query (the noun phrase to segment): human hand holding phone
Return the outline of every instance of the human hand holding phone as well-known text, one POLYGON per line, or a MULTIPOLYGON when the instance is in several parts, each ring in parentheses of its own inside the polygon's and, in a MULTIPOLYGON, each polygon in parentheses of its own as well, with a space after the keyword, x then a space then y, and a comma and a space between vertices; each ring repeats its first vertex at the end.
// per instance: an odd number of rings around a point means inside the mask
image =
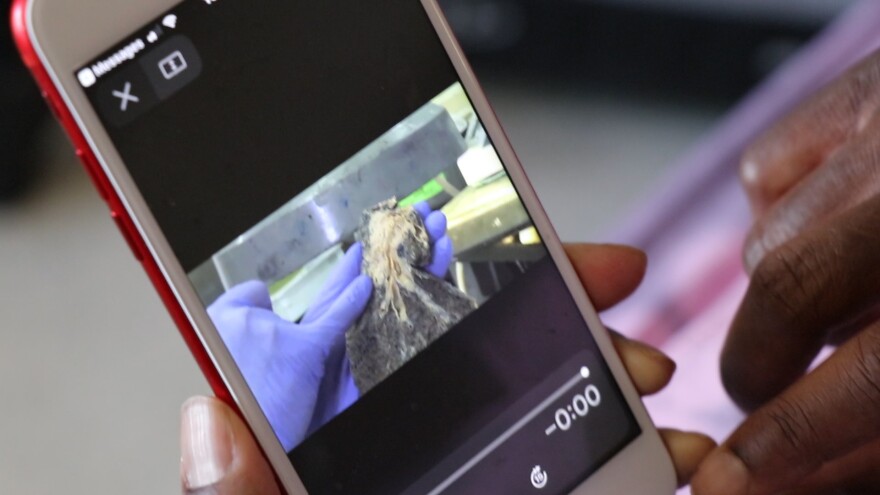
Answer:
MULTIPOLYGON (((22 53, 61 118, 117 223, 165 302, 216 394, 241 413, 280 485, 290 494, 518 493, 530 487, 555 495, 595 493, 672 494, 677 474, 660 437, 637 394, 661 388, 670 373, 638 372, 626 350, 632 374, 653 380, 634 386, 523 170, 434 0, 383 2, 381 6, 350 0, 304 3, 145 2, 106 0, 86 4, 41 0, 18 0, 13 19, 22 53), (280 297, 286 308, 312 308, 304 320, 272 315, 266 286, 290 279, 332 247, 363 239, 374 290, 360 276, 356 254, 316 302, 310 278, 280 297), (446 223, 441 216, 403 211, 393 199, 427 198, 447 211, 458 269, 444 281, 453 243, 420 227, 446 223), (230 287, 246 284, 227 307, 239 326, 214 324, 205 309, 230 287), (346 385, 345 354, 365 392, 355 405, 317 429, 355 395, 346 385), (358 318, 365 294, 373 293, 366 306, 371 318, 358 318), (240 329, 255 323, 257 339, 240 329), (480 160, 461 160, 478 149, 480 160), (339 338, 353 320, 356 331, 339 338), (254 39, 272 48, 255 50, 254 39)), ((210 457, 231 461, 201 463, 189 483, 235 470, 247 436, 226 421, 211 423, 227 438, 210 457)), ((604 284, 628 272, 612 259, 579 251, 575 261, 604 284)), ((230 491, 248 493, 242 480, 255 478, 253 468, 230 491)), ((197 426, 201 410, 188 415, 197 426)))
MULTIPOLYGON (((181 474, 184 493, 200 493, 210 487, 217 494, 275 495, 281 493, 273 478, 272 471, 244 423, 228 406, 216 399, 199 397, 190 400, 183 406, 181 432, 181 474)), ((613 246, 569 245, 566 249, 585 287, 593 298, 599 310, 607 309, 628 296, 639 285, 645 269, 646 259, 642 253, 628 248, 613 246)), ((649 395, 661 391, 672 378, 675 364, 658 351, 615 334, 615 344, 640 394, 649 395)), ((713 441, 702 435, 662 429, 661 433, 672 456, 680 484, 688 481, 702 458, 714 447, 713 441)), ((354 258, 358 251, 351 250, 348 254, 354 258)), ((435 250, 435 259, 443 255, 435 250)))

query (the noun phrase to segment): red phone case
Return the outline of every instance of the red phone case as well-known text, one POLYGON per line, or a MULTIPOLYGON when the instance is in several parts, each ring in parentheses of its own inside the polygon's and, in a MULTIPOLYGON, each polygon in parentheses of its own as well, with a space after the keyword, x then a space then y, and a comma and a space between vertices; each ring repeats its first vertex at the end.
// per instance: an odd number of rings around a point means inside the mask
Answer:
POLYGON ((225 402, 238 412, 238 408, 217 369, 169 284, 136 227, 81 130, 37 54, 29 35, 26 16, 28 0, 14 0, 11 12, 11 23, 13 36, 25 64, 41 89, 42 95, 69 137, 77 154, 99 193, 109 206, 111 216, 152 282, 195 359, 217 397, 225 402))

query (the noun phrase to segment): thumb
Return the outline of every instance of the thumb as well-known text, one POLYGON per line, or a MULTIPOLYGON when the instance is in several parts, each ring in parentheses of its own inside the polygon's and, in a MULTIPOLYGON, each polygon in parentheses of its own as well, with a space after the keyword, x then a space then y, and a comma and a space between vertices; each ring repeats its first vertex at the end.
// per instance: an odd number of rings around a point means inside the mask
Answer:
POLYGON ((250 432, 239 417, 225 404, 216 399, 200 397, 191 399, 182 407, 181 428, 181 477, 183 493, 194 495, 281 495, 272 471, 262 454, 250 432))

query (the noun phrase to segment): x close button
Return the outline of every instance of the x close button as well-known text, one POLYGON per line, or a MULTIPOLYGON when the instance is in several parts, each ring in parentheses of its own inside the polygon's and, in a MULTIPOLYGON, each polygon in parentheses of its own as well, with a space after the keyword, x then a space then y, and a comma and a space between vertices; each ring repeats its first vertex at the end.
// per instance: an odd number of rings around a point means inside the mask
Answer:
POLYGON ((97 79, 91 68, 82 69, 81 74, 90 74, 82 84, 86 86, 90 99, 96 101, 100 115, 108 126, 121 127, 133 122, 158 105, 197 80, 203 68, 201 57, 192 42, 184 35, 172 35, 168 40, 150 48, 131 63, 127 63, 97 79), (95 86, 85 85, 87 81, 95 86))
POLYGON ((122 126, 129 123, 149 110, 159 102, 158 98, 145 74, 139 70, 124 70, 97 86, 97 102, 103 117, 113 126, 122 126))
POLYGON ((136 95, 132 93, 132 84, 127 81, 124 84, 123 89, 119 91, 112 91, 112 95, 120 100, 120 112, 127 112, 130 104, 136 104, 140 102, 140 98, 136 95))

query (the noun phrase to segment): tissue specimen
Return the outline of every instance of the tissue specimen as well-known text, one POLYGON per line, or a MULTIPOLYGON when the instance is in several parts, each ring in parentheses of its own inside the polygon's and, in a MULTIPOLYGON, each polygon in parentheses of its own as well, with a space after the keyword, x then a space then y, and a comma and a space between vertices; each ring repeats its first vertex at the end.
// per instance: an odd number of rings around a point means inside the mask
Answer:
POLYGON ((374 281, 374 294, 366 310, 355 326, 346 333, 346 345, 355 381, 361 392, 365 393, 395 371, 469 314, 477 307, 476 302, 453 285, 422 270, 431 260, 431 248, 428 234, 420 215, 413 208, 398 208, 396 200, 389 200, 365 212, 356 239, 364 245, 363 272, 374 281))

